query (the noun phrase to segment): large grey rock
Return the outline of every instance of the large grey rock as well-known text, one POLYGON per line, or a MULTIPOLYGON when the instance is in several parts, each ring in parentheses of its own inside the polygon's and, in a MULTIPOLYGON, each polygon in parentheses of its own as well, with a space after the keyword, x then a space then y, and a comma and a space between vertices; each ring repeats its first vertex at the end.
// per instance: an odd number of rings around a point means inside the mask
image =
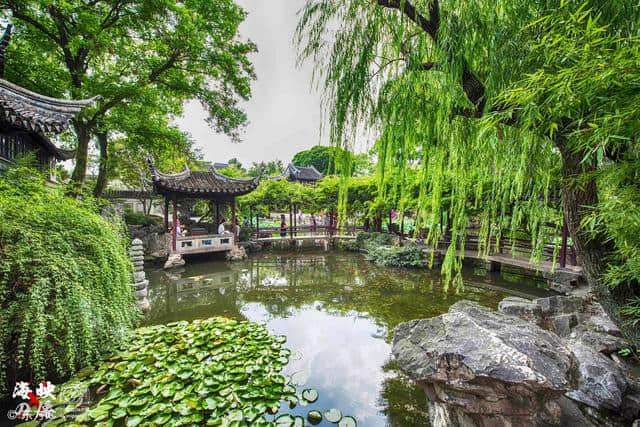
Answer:
POLYGON ((430 319, 413 321, 401 324, 396 329, 393 347, 393 353, 400 367, 422 386, 431 400, 444 403, 450 408, 449 414, 461 410, 478 425, 542 425, 544 420, 553 416, 546 404, 557 399, 571 388, 571 373, 575 366, 571 354, 559 337, 519 318, 495 312, 472 302, 462 301, 453 305, 446 314, 430 319))
POLYGON ((499 302, 498 310, 506 314, 516 316, 528 321, 535 323, 537 324, 542 315, 542 310, 535 300, 530 300, 518 297, 508 297, 499 302))
POLYGON ((627 344, 620 337, 603 332, 609 328, 599 305, 589 300, 570 297, 551 297, 532 301, 509 297, 499 304, 500 313, 466 301, 454 304, 447 313, 432 319, 411 321, 397 326, 393 353, 400 367, 422 386, 432 404, 432 426, 513 426, 517 425, 548 426, 623 426, 640 416, 640 385, 627 363, 615 354, 627 344), (591 321, 594 316, 599 318, 598 322, 591 321))
POLYGON ((581 273, 579 272, 558 267, 552 272, 544 272, 543 276, 547 281, 552 289, 558 292, 565 293, 572 293, 581 288, 586 287, 586 282, 581 273))
POLYGON ((170 253, 171 241, 171 235, 165 232, 163 227, 159 225, 139 226, 129 225, 129 233, 132 238, 142 241, 144 249, 144 254, 148 256, 153 260, 160 259, 166 259, 170 253))
POLYGON ((234 246, 233 248, 226 253, 226 259, 229 261, 240 261, 245 259, 248 257, 245 248, 241 246, 234 246))
POLYGON ((185 265, 185 261, 184 260, 180 254, 170 254, 168 258, 164 265, 164 269, 170 269, 178 267, 185 265))
POLYGON ((610 353, 624 346, 624 341, 618 338, 581 328, 571 334, 567 344, 579 362, 578 370, 579 374, 577 387, 566 394, 570 398, 599 410, 605 409, 618 410, 621 406, 626 391, 630 386, 628 375, 624 368, 605 355, 605 353, 610 353))

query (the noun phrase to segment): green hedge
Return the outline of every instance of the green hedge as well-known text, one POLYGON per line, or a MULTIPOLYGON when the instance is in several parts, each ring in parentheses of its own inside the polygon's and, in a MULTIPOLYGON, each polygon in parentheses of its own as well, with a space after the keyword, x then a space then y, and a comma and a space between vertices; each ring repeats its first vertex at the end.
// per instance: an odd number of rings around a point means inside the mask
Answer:
POLYGON ((0 175, 0 310, 0 340, 2 347, 0 354, 0 399, 13 389, 14 380, 39 381, 59 381, 84 366, 91 364, 123 342, 129 331, 137 323, 138 313, 130 285, 131 265, 128 255, 127 243, 121 222, 107 220, 99 215, 97 206, 90 200, 83 201, 66 197, 61 190, 46 187, 42 176, 33 170, 23 167, 17 167, 0 175))

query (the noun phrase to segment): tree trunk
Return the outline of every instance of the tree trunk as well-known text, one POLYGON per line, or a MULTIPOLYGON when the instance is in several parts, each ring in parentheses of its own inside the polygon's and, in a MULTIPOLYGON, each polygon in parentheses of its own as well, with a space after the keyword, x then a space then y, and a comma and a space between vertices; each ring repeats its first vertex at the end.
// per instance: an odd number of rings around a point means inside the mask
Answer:
MULTIPOLYGON (((99 197, 102 195, 107 184, 108 162, 108 138, 106 132, 101 132, 96 135, 100 151, 99 170, 97 179, 93 194, 95 197, 99 197)), ((146 210, 146 206, 144 206, 143 210, 146 210)))
POLYGON ((75 183, 80 184, 84 183, 86 177, 86 173, 88 162, 88 149, 91 136, 89 128, 85 123, 75 120, 73 124, 77 137, 77 145, 75 157, 75 167, 72 175, 72 179, 75 183))
POLYGON ((603 281, 603 275, 607 268, 607 261, 614 249, 613 243, 604 236, 598 236, 594 237, 580 227, 581 221, 589 215, 590 211, 598 202, 597 184, 594 178, 590 176, 586 181, 575 179, 584 177, 587 173, 595 171, 595 165, 582 162, 583 157, 580 152, 576 153, 569 150, 565 141, 561 140, 555 142, 560 150, 563 161, 563 175, 565 182, 563 193, 564 201, 564 212, 567 222, 567 227, 577 254, 577 258, 591 290, 611 319, 620 329, 624 337, 636 346, 640 345, 640 329, 626 322, 620 312, 620 308, 627 302, 632 293, 629 287, 623 284, 615 288, 610 287, 603 281))

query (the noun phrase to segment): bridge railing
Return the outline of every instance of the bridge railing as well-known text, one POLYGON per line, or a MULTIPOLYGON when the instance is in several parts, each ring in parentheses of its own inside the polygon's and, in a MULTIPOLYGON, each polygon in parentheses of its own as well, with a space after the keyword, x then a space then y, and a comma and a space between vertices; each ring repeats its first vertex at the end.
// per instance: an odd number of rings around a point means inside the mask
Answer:
POLYGON ((365 230, 360 226, 349 226, 342 229, 338 229, 332 226, 322 225, 296 225, 298 226, 287 227, 284 231, 279 227, 266 227, 254 228, 252 231, 252 237, 259 238, 286 237, 284 238, 311 236, 317 236, 321 237, 339 235, 355 235, 357 232, 365 230))

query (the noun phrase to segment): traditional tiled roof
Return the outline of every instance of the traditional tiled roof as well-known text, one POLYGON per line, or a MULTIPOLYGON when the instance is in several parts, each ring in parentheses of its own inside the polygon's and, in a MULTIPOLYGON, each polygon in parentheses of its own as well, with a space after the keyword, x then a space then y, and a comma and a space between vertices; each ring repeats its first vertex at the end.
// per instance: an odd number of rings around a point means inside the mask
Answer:
POLYGON ((288 180, 303 181, 311 182, 321 180, 324 176, 313 166, 307 167, 297 166, 291 163, 287 167, 285 171, 282 176, 288 180))
POLYGON ((229 167, 228 163, 223 163, 215 162, 212 167, 216 170, 225 169, 229 167))
POLYGON ((37 133, 44 133, 48 132, 59 133, 65 130, 69 123, 82 109, 95 103, 99 97, 77 101, 62 100, 45 96, 35 93, 0 78, 0 120, 20 129, 37 133))
POLYGON ((151 171, 153 184, 156 191, 162 194, 167 194, 174 193, 197 197, 223 197, 238 196, 246 194, 254 190, 259 185, 259 178, 247 180, 231 178, 218 173, 212 168, 207 171, 190 171, 187 166, 182 172, 175 174, 165 174, 157 171, 151 162, 151 171))

